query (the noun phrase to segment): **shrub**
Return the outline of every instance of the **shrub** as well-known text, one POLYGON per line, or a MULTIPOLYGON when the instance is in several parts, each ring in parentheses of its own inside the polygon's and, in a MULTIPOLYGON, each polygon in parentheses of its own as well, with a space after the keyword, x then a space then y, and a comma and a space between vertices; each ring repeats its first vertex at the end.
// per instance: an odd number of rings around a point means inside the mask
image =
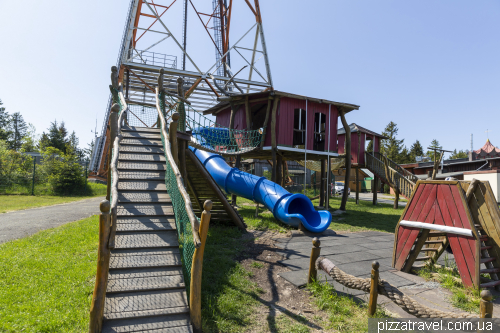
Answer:
POLYGON ((13 186, 14 185, 28 186, 31 182, 33 160, 31 156, 22 154, 13 150, 9 150, 6 142, 0 139, 0 182, 1 186, 0 190, 4 190, 13 186))
POLYGON ((42 172, 47 177, 47 181, 51 190, 56 194, 61 195, 78 194, 83 190, 85 183, 84 169, 78 164, 76 155, 70 153, 66 154, 55 148, 51 147, 47 147, 43 153, 42 172))
POLYGON ((384 185, 384 193, 389 194, 390 194, 390 189, 389 185, 385 184, 384 185))

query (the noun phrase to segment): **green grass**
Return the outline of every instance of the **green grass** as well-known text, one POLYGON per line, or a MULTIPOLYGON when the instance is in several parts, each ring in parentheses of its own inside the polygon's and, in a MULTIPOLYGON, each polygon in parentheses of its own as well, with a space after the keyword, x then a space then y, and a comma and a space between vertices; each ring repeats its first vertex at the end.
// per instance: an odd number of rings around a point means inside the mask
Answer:
MULTIPOLYGON (((336 332, 364 332, 368 331, 368 312, 366 303, 357 303, 353 298, 336 294, 333 286, 325 282, 314 282, 307 286, 314 296, 314 302, 319 309, 324 311, 328 314, 328 318, 322 318, 326 322, 326 327, 332 329, 336 332)), ((382 309, 377 307, 374 318, 389 318, 389 315, 382 309)))
POLYGON ((0 213, 6 213, 6 212, 46 206, 70 202, 98 196, 106 196, 106 185, 100 184, 89 183, 89 195, 85 196, 49 196, 13 195, 0 195, 0 213))
POLYGON ((94 216, 89 218, 52 229, 39 232, 29 237, 5 243, 0 245, 0 332, 84 332, 88 330, 89 311, 93 288, 97 262, 98 230, 98 217, 94 216))
POLYGON ((450 300, 453 306, 468 312, 479 313, 480 303, 481 299, 480 294, 480 290, 465 287, 461 282, 461 278, 456 268, 456 263, 450 264, 445 256, 445 261, 446 263, 444 267, 437 267, 432 265, 425 266, 423 269, 419 270, 418 275, 428 280, 433 280, 439 282, 441 286, 451 291, 452 295, 450 300), (451 268, 454 270, 446 269, 445 267, 451 268))

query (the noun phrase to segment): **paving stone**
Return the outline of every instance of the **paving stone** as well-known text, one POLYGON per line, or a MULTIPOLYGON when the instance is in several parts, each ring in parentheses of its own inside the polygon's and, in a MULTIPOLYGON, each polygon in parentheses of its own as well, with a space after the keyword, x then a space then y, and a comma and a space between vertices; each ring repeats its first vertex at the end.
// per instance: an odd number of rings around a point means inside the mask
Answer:
POLYGON ((386 235, 383 235, 379 236, 365 237, 363 241, 369 243, 384 242, 390 242, 392 245, 394 242, 394 235, 384 236, 386 235))
POLYGON ((366 248, 370 250, 387 249, 390 249, 391 253, 394 246, 394 243, 392 242, 377 242, 373 243, 362 243, 358 245, 365 248, 366 248))
MULTIPOLYGON (((353 263, 339 264, 337 265, 340 269, 347 273, 355 276, 359 276, 367 274, 371 272, 372 266, 372 260, 366 260, 368 261, 352 262, 353 263)), ((393 269, 389 266, 383 265, 381 264, 379 268, 379 272, 384 272, 393 269)))
POLYGON ((383 258, 390 258, 392 259, 393 252, 387 249, 381 249, 377 250, 368 250, 367 252, 372 254, 377 255, 383 258))

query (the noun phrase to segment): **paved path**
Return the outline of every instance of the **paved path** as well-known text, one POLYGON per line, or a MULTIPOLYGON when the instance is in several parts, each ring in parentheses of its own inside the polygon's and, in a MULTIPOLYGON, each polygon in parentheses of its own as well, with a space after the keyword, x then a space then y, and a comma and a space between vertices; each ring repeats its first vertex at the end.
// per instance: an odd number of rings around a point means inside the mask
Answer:
POLYGON ((59 226, 66 223, 76 221, 94 215, 99 214, 99 204, 105 197, 97 197, 68 203, 11 212, 0 214, 0 243, 29 236, 41 230, 47 229, 59 226))
MULTIPOLYGON (((371 275, 371 263, 376 259, 380 264, 380 277, 399 289, 420 303, 432 308, 443 311, 462 312, 452 306, 448 300, 450 292, 440 287, 439 283, 427 282, 422 278, 415 275, 401 272, 391 267, 394 238, 394 234, 370 231, 364 232, 337 234, 330 233, 319 237, 321 241, 321 255, 330 260, 343 271, 356 277, 367 278, 371 275)), ((292 271, 279 274, 281 277, 298 287, 306 285, 312 242, 312 236, 297 232, 293 232, 293 236, 289 238, 277 238, 275 245, 279 248, 277 252, 282 254, 284 260, 279 262, 287 267, 292 271)), ((337 292, 348 294, 367 301, 369 295, 362 291, 347 288, 335 281, 323 271, 318 271, 318 280, 327 281, 334 286, 337 292)), ((390 311, 404 318, 414 317, 406 313, 386 297, 379 294, 378 302, 390 311)), ((444 255, 437 261, 444 265, 444 255)), ((449 254, 449 259, 453 261, 453 256, 449 254)))
MULTIPOLYGON (((390 196, 382 194, 383 193, 378 193, 377 196, 377 203, 381 203, 393 205, 394 203, 394 198, 390 196)), ((360 192, 359 195, 359 199, 364 201, 368 201, 372 202, 373 198, 373 194, 372 193, 368 193, 360 192)), ((399 206, 402 207, 406 206, 407 203, 400 200, 398 203, 399 206)), ((351 191, 349 198, 355 200, 355 193, 351 191)), ((400 195, 400 199, 402 198, 400 195)))

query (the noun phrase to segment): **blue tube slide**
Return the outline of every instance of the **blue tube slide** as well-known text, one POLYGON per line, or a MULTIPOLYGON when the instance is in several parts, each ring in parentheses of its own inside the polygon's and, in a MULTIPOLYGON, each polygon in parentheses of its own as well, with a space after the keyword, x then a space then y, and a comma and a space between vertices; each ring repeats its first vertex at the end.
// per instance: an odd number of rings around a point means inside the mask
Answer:
POLYGON ((231 168, 220 155, 189 147, 194 153, 214 179, 217 184, 228 193, 237 195, 254 201, 262 204, 272 212, 275 218, 287 224, 297 227, 301 221, 306 229, 312 232, 322 232, 327 229, 331 222, 331 214, 327 211, 316 211, 313 206, 311 201, 304 194, 292 194, 277 184, 268 180, 264 177, 260 177, 243 172, 236 168, 231 168))

